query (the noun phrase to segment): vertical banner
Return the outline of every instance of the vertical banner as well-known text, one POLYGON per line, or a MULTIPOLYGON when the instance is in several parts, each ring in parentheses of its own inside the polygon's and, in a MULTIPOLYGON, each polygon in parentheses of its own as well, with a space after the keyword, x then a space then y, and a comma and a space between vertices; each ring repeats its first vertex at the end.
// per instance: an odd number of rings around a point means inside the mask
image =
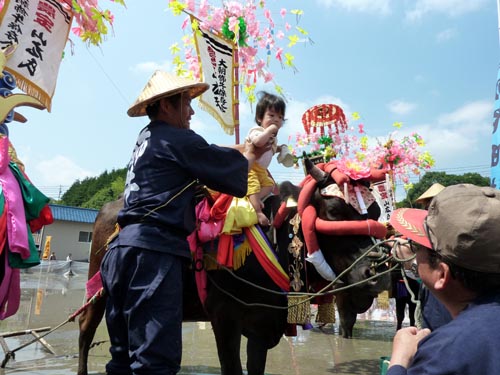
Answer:
POLYGON ((385 224, 389 222, 391 216, 394 209, 393 202, 394 198, 393 197, 392 189, 388 185, 387 181, 383 181, 381 182, 372 184, 372 192, 381 210, 381 214, 378 221, 385 224))
POLYGON ((500 166, 499 162, 500 146, 500 132, 498 128, 500 116, 500 65, 497 74, 496 90, 493 117, 492 141, 491 158, 491 165, 490 178, 491 186, 498 189, 500 188, 500 166))
POLYGON ((239 125, 235 113, 235 94, 238 85, 234 83, 234 65, 235 48, 232 43, 213 34, 198 29, 194 34, 197 51, 200 62, 203 79, 211 87, 207 91, 200 96, 200 104, 201 108, 208 112, 218 121, 225 132, 230 135, 234 134, 235 128, 239 125))
POLYGON ((35 315, 39 315, 41 314, 41 310, 44 294, 44 290, 40 288, 37 289, 37 294, 35 306, 35 315))
POLYGON ((49 235, 47 236, 46 236, 44 248, 43 252, 42 259, 49 259, 51 248, 51 237, 53 237, 49 235))
POLYGON ((69 33, 73 15, 71 9, 64 5, 58 0, 5 0, 3 9, 0 14, 0 48, 4 48, 10 45, 17 44, 17 48, 7 61, 5 69, 15 76, 18 87, 29 95, 37 99, 45 105, 50 113, 51 107, 51 101, 55 91, 56 83, 63 52, 69 33))

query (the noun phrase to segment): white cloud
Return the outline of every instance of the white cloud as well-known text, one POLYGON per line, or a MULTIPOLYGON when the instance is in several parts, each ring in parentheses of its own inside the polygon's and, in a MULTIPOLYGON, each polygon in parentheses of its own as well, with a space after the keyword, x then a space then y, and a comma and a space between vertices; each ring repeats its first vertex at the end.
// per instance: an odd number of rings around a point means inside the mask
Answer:
POLYGON ((492 116, 493 111, 493 107, 490 101, 474 101, 466 104, 462 107, 451 113, 445 114, 440 116, 438 120, 438 125, 443 125, 447 126, 457 124, 463 124, 474 125, 478 123, 486 120, 490 121, 492 116))
POLYGON ((385 15, 390 13, 391 9, 390 4, 392 0, 376 0, 378 1, 370 0, 316 0, 320 7, 329 8, 333 7, 337 7, 345 9, 349 11, 354 11, 368 13, 374 13, 381 14, 385 15))
POLYGON ((413 103, 408 102, 401 100, 395 100, 390 103, 387 106, 390 111, 398 115, 405 115, 411 112, 417 108, 417 105, 413 103))
POLYGON ((417 0, 413 9, 406 12, 406 20, 415 21, 420 19, 428 14, 434 13, 438 13, 453 17, 479 10, 488 3, 487 0, 417 0))
POLYGON ((414 76, 414 81, 418 83, 425 82, 426 79, 425 79, 424 75, 420 74, 418 74, 414 76))
POLYGON ((89 171, 79 166, 70 159, 61 155, 57 155, 51 159, 44 160, 36 162, 31 161, 31 164, 36 164, 30 168, 34 169, 37 176, 36 185, 54 186, 58 185, 68 186, 73 184, 77 180, 81 180, 87 177, 92 177, 96 176, 96 171, 89 171))
POLYGON ((436 169, 442 169, 482 165, 488 165, 490 156, 491 128, 493 105, 490 101, 476 101, 467 104, 450 113, 443 114, 430 124, 426 124, 415 127, 413 130, 418 132, 424 139, 426 143, 425 149, 431 153, 436 161, 436 169))
POLYGON ((442 43, 454 38, 455 37, 457 36, 457 32, 456 29, 450 28, 451 29, 447 29, 440 32, 436 35, 436 40, 438 43, 442 43))

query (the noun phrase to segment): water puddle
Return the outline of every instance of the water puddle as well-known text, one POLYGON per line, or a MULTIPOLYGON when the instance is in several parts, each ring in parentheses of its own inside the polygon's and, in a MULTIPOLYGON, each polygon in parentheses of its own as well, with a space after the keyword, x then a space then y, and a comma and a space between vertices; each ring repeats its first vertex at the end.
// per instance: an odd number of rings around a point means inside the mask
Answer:
MULTIPOLYGON (((371 375, 380 373, 379 358, 390 354, 391 342, 395 329, 394 307, 392 303, 389 309, 380 309, 375 305, 367 313, 360 315, 355 327, 353 339, 343 339, 338 333, 338 326, 332 324, 307 330, 298 329, 297 337, 283 337, 279 345, 269 352, 266 375, 288 374, 298 375, 321 374, 371 375)), ((17 314, 0 322, 0 332, 4 333, 44 327, 54 328, 63 322, 84 303, 85 287, 88 263, 71 262, 73 275, 69 277, 62 261, 60 267, 33 269, 22 273, 22 287, 21 305, 17 314)), ((15 352, 15 359, 8 359, 5 369, 0 369, 0 374, 53 375, 72 375, 76 373, 78 360, 78 322, 66 323, 44 337, 56 354, 52 354, 39 342, 34 342, 15 352)), ((191 374, 205 375, 220 374, 220 366, 217 358, 215 341, 210 324, 206 322, 196 322, 183 324, 183 358, 181 374, 191 374)), ((104 321, 97 330, 94 340, 95 346, 90 350, 89 367, 89 374, 105 375, 104 367, 109 359, 109 343, 104 321)), ((13 350, 33 340, 31 334, 5 338, 9 350, 13 350)), ((241 356, 244 367, 246 362, 245 347, 246 342, 243 338, 241 356)), ((0 350, 1 360, 5 360, 5 352, 0 350)), ((40 336, 46 332, 39 332, 40 336)))

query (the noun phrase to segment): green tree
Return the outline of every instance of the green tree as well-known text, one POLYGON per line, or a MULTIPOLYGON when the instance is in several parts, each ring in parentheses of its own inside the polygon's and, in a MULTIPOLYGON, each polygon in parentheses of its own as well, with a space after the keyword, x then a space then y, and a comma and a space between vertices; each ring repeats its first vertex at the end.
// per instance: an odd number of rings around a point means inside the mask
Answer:
POLYGON ((460 175, 448 174, 444 172, 428 172, 424 175, 423 175, 419 182, 415 183, 412 188, 408 191, 407 196, 403 201, 397 203, 397 207, 413 207, 416 199, 421 195, 431 186, 435 183, 438 183, 446 187, 447 186, 463 183, 473 184, 479 186, 490 186, 490 179, 477 173, 467 173, 460 175))
POLYGON ((123 177, 119 176, 108 186, 104 187, 96 193, 86 202, 82 204, 82 208, 90 208, 99 209, 106 203, 117 199, 119 195, 123 193, 125 184, 125 181, 123 177))
POLYGON ((96 177, 90 177, 83 180, 82 181, 78 180, 67 190, 60 200, 59 204, 76 207, 95 208, 100 208, 103 204, 115 199, 124 190, 124 183, 126 176, 126 168, 115 170, 110 172, 106 171, 96 177))

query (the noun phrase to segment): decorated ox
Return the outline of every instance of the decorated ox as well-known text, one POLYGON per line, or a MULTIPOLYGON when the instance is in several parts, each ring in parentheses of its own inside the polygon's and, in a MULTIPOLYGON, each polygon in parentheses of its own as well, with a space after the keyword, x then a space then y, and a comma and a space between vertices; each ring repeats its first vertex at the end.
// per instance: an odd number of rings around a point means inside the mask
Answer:
MULTIPOLYGON (((206 296, 202 307, 194 282, 195 279, 203 279, 201 272, 214 257, 209 252, 205 253, 204 260, 205 267, 201 267, 202 262, 197 259, 185 274, 185 288, 184 311, 185 320, 207 320, 211 321, 216 341, 222 375, 241 375, 240 345, 242 334, 247 338, 247 360, 246 369, 249 375, 260 375, 264 374, 268 350, 278 344, 287 326, 287 294, 288 284, 278 286, 276 280, 269 272, 269 262, 256 247, 255 243, 251 243, 251 249, 240 268, 233 270, 221 267, 206 271, 206 296)), ((344 285, 361 282, 373 275, 374 269, 368 259, 353 265, 354 260, 373 246, 372 240, 367 236, 361 236, 354 232, 347 236, 329 235, 318 231, 316 239, 325 256, 326 260, 339 275, 344 269, 349 271, 341 278, 344 285)), ((121 200, 105 205, 98 214, 95 224, 90 258, 89 279, 97 272, 106 248, 106 240, 113 231, 119 209, 123 204, 121 200)), ((97 327, 104 314, 105 296, 80 316, 79 359, 78 375, 87 375, 88 352, 97 327)), ((311 198, 318 213, 316 218, 309 208, 305 212, 321 226, 321 221, 338 221, 343 225, 346 221, 363 219, 360 215, 355 215, 343 200, 322 197, 318 194, 314 194, 311 198)), ((350 312, 366 310, 378 291, 382 290, 385 278, 369 281, 367 285, 358 287, 353 294, 365 302, 360 306, 356 305, 355 298, 348 298, 338 306, 342 312, 346 309, 350 312)), ((369 209, 370 224, 373 231, 372 235, 377 234, 382 237, 386 232, 374 220, 380 212, 375 202, 369 209)), ((285 269, 289 268, 282 261, 289 250, 281 248, 287 245, 283 239, 286 225, 282 225, 278 232, 281 253, 276 254, 285 269)), ((348 315, 341 313, 341 319, 348 324, 344 327, 344 335, 351 336, 353 321, 348 323, 348 315)), ((313 168, 316 178, 321 179, 320 188, 330 176, 313 168)), ((278 220, 289 223, 290 219, 283 216, 283 209, 276 213, 278 220)), ((282 184, 283 191, 297 189, 290 184, 282 184)), ((362 222, 365 228, 369 225, 364 219, 362 222)), ((209 242, 208 247, 213 248, 214 244, 209 242)), ((267 210, 271 206, 266 202, 267 210)), ((310 242, 311 233, 307 233, 310 242)), ((243 232, 248 236, 248 229, 243 232)), ((303 188, 311 189, 311 185, 303 188)), ((298 195, 293 192, 288 195, 298 195)), ((344 300, 340 297, 337 302, 344 300)))
MULTIPOLYGON (((280 185, 281 206, 274 219, 274 224, 277 228, 277 240, 279 252, 296 251, 297 243, 304 245, 308 258, 317 251, 321 252, 326 262, 339 277, 340 281, 336 287, 335 297, 340 319, 340 329, 344 338, 351 338, 357 314, 368 310, 379 293, 390 287, 390 276, 388 272, 376 277, 380 272, 387 271, 386 252, 383 247, 376 246, 373 237, 382 239, 387 233, 384 225, 376 221, 380 215, 380 208, 371 196, 368 188, 370 180, 365 179, 354 182, 336 169, 335 163, 314 166, 306 159, 309 176, 303 182, 301 188, 286 181, 280 185), (301 229, 297 234, 299 241, 294 234, 296 222, 301 219, 301 229), (297 202, 296 208, 290 205, 290 201, 297 202), (356 202, 361 195, 364 203, 356 202)), ((310 266, 305 268, 309 273, 307 277, 309 284, 302 288, 309 292, 320 289, 324 284, 324 280, 310 266)), ((383 178, 384 170, 372 170, 369 179, 375 181, 383 178)), ((290 274, 298 271, 296 267, 289 270, 290 274)))

